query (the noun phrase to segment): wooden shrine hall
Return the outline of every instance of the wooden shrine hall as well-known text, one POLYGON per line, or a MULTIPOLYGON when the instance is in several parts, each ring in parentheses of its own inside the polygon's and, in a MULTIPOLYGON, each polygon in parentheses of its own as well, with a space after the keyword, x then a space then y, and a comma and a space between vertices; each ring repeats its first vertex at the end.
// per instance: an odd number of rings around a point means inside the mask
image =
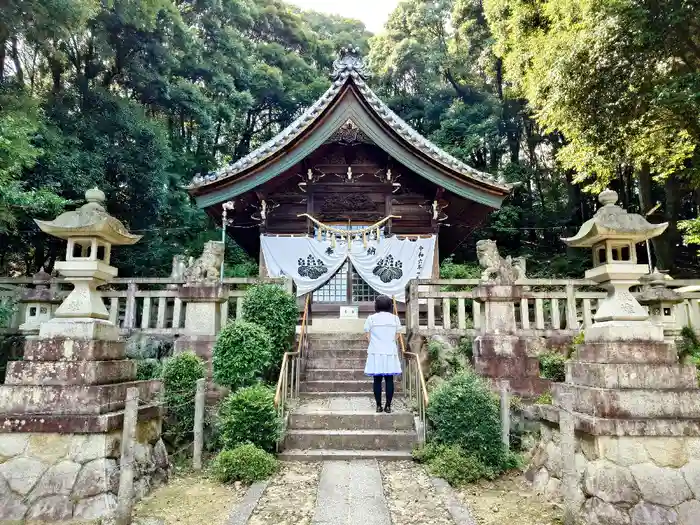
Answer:
POLYGON ((357 49, 343 49, 335 62, 331 87, 285 130, 244 157, 215 172, 195 177, 189 189, 197 204, 220 222, 226 206, 228 233, 244 250, 259 258, 261 276, 291 275, 299 293, 311 293, 315 313, 339 311, 338 306, 354 305, 366 312, 378 293, 391 293, 411 278, 437 277, 441 253, 448 256, 479 225, 490 211, 499 208, 511 185, 470 167, 429 142, 387 107, 367 85, 368 71, 357 49), (404 242, 426 239, 420 247, 404 242))

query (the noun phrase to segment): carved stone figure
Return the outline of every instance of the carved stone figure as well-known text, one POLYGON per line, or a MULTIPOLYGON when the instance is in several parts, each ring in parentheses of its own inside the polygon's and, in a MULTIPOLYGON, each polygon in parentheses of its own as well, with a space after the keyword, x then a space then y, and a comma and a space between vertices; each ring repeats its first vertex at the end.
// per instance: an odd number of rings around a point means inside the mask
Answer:
POLYGON ((202 255, 191 264, 184 272, 185 286, 191 286, 205 284, 214 284, 218 282, 220 278, 220 271, 221 265, 224 259, 224 243, 217 241, 208 241, 204 247, 202 255))
POLYGON ((518 280, 525 278, 525 257, 520 257, 513 259, 508 255, 505 259, 500 256, 495 240, 479 240, 476 245, 477 257, 480 265, 484 270, 481 277, 482 282, 493 284, 508 285, 513 284, 518 280))

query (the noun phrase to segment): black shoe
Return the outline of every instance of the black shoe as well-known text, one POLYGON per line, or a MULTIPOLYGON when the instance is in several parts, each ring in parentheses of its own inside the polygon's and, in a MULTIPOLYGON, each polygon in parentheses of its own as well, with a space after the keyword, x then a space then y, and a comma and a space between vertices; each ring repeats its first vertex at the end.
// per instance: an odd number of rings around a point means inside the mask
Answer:
POLYGON ((391 407, 390 405, 386 405, 384 409, 384 412, 389 413, 391 413, 391 407))
POLYGON ((381 405, 377 405, 376 412, 379 413, 383 412, 382 406, 381 405))

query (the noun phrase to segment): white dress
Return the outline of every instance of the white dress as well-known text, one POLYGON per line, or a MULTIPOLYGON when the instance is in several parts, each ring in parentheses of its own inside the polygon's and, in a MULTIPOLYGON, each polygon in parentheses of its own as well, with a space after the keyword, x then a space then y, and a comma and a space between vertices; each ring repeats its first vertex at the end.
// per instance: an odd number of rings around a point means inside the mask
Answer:
POLYGON ((398 349, 396 341, 396 335, 401 325, 398 317, 388 312, 379 312, 369 316, 365 322, 364 331, 370 334, 370 339, 366 364, 364 373, 369 376, 380 375, 401 375, 401 365, 398 354, 398 349))

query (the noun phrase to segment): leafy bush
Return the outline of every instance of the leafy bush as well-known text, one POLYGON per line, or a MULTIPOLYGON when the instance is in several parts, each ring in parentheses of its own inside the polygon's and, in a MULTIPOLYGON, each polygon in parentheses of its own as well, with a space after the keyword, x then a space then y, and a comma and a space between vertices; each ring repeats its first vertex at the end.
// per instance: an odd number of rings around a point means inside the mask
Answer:
POLYGON ((229 395, 222 403, 219 410, 218 425, 219 438, 224 448, 230 449, 246 443, 251 443, 267 451, 273 451, 282 431, 282 422, 278 415, 274 405, 274 390, 260 384, 254 386, 243 388, 229 395))
POLYGON ((543 393, 536 399, 535 404, 549 405, 553 404, 553 399, 552 395, 550 391, 547 391, 543 393))
POLYGON ((458 352, 465 358, 468 363, 471 363, 473 360, 473 338, 467 336, 460 338, 457 348, 458 352))
POLYGON ((682 362, 687 357, 700 357, 700 341, 695 332, 691 326, 684 326, 681 331, 681 337, 677 344, 677 350, 679 358, 682 362))
POLYGON ((244 321, 238 321, 229 324, 221 331, 215 344, 212 361, 213 371, 213 379, 217 384, 228 387, 233 390, 254 384, 263 378, 272 365, 272 345, 270 336, 264 328, 256 324, 244 321))
POLYGON ((494 479, 497 471, 488 467, 474 455, 467 453, 457 445, 441 445, 429 444, 424 447, 415 451, 413 455, 416 460, 426 464, 427 468, 431 475, 445 479, 450 485, 458 486, 474 482, 483 478, 494 479))
POLYGON ((230 450, 224 450, 217 455, 211 466, 213 477, 223 483, 228 483, 239 481, 247 484, 267 478, 276 472, 278 465, 275 456, 251 444, 245 444, 230 450))
POLYGON ((497 399, 490 390, 488 384, 470 369, 456 375, 435 389, 431 394, 427 412, 433 428, 432 438, 436 444, 458 445, 466 452, 473 455, 488 467, 498 471, 504 467, 506 451, 501 440, 500 407, 497 399))
POLYGON ((251 287, 247 292, 243 302, 243 320, 255 323, 265 328, 270 335, 272 341, 273 361, 278 368, 281 363, 284 353, 292 349, 299 315, 296 298, 279 286, 271 284, 264 284, 251 287))
POLYGON ((177 355, 167 360, 162 370, 163 394, 164 403, 167 408, 167 416, 164 434, 166 438, 176 444, 189 440, 194 424, 194 402, 197 380, 206 376, 203 361, 191 352, 185 352, 177 355))
POLYGON ((565 367, 566 357, 559 352, 555 351, 548 351, 543 353, 539 356, 540 368, 540 375, 545 378, 549 379, 554 382, 565 382, 565 367))
POLYGON ((148 380, 160 378, 162 371, 162 365, 158 360, 154 359, 144 359, 142 360, 137 360, 137 380, 148 380))

